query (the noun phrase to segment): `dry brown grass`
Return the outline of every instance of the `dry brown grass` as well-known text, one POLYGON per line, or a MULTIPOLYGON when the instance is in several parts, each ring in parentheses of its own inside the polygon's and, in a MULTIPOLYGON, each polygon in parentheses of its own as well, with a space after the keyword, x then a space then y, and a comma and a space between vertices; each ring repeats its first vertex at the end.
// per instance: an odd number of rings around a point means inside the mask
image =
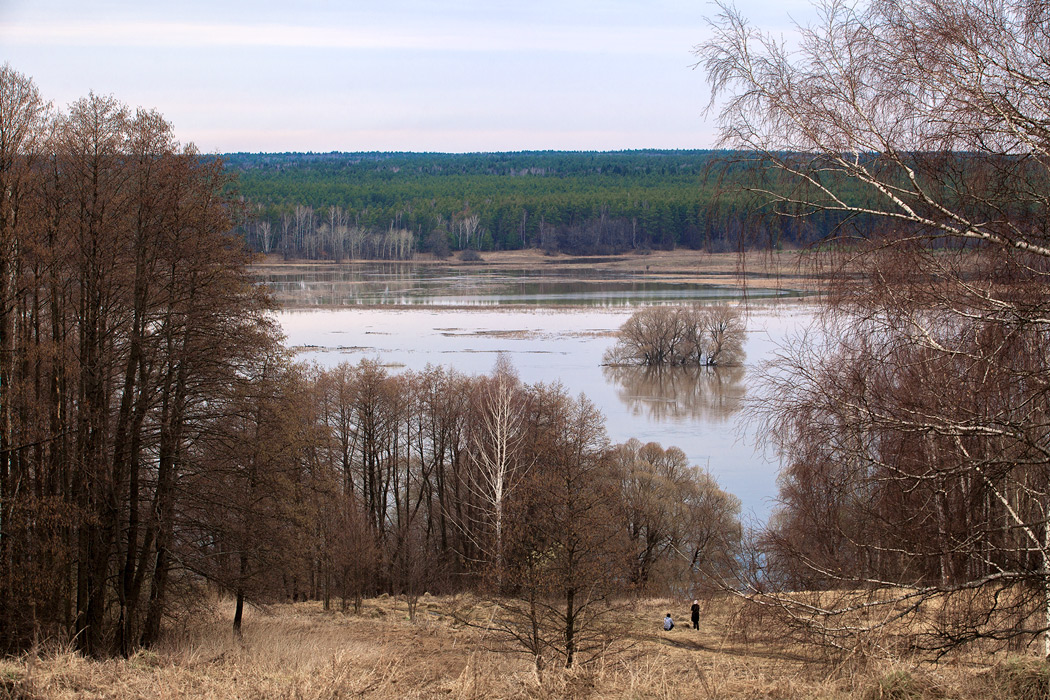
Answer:
POLYGON ((198 615, 171 632, 158 649, 123 660, 91 661, 65 651, 0 661, 0 698, 453 698, 458 699, 515 698, 539 700, 549 698, 822 698, 831 699, 1046 698, 1046 666, 1032 659, 954 658, 937 665, 850 658, 829 662, 813 650, 747 633, 748 616, 739 614, 738 603, 717 599, 707 601, 699 632, 688 628, 686 603, 656 599, 635 604, 629 623, 635 643, 629 652, 606 658, 596 666, 567 672, 551 671, 537 679, 529 659, 495 650, 496 644, 481 631, 460 626, 447 614, 454 601, 424 598, 416 622, 409 621, 405 603, 387 598, 368 601, 360 617, 324 611, 315 603, 276 606, 268 612, 253 611, 246 617, 243 642, 235 641, 230 631, 230 606, 218 603, 211 615, 198 615), (660 625, 664 612, 678 613, 678 629, 664 634, 660 625))

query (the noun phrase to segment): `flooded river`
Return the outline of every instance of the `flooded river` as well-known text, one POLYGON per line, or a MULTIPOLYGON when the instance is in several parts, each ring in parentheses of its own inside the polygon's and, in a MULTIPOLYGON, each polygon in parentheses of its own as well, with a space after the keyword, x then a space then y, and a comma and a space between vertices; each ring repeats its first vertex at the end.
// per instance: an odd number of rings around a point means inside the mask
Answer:
POLYGON ((393 371, 424 368, 428 364, 449 366, 465 373, 488 373, 501 353, 506 353, 525 383, 559 382, 572 394, 583 393, 604 412, 609 439, 619 443, 632 437, 681 447, 692 462, 709 470, 724 488, 741 498, 745 513, 763 521, 768 516, 776 490, 776 466, 754 449, 755 435, 748 430, 740 407, 756 368, 771 357, 779 343, 810 320, 810 307, 782 292, 750 293, 746 309, 748 316, 747 359, 744 367, 713 370, 654 370, 602 367, 602 355, 615 341, 615 331, 639 306, 664 303, 740 303, 740 292, 728 287, 572 273, 552 273, 523 270, 470 272, 449 268, 374 265, 298 267, 263 278, 285 307, 279 315, 289 345, 298 348, 300 358, 328 366, 374 357, 393 371))

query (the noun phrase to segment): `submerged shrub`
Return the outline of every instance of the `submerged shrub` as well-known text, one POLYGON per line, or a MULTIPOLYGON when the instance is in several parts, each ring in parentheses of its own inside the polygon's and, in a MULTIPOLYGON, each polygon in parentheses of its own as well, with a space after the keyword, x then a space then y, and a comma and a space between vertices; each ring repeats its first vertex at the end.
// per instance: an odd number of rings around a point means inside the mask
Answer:
POLYGON ((650 366, 678 365, 727 366, 741 364, 744 358, 743 341, 746 331, 744 320, 737 310, 726 305, 710 306, 655 306, 638 311, 621 327, 616 345, 607 352, 603 358, 604 364, 619 365, 628 364, 650 366))

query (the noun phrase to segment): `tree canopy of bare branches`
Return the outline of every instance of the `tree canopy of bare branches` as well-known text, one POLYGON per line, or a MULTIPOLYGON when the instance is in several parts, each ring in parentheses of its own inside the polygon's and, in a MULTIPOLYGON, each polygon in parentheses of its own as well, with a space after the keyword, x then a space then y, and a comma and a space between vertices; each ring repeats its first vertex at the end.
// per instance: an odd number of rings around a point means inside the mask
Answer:
POLYGON ((730 366, 742 364, 744 358, 743 345, 746 329, 744 321, 738 310, 725 305, 710 306, 696 305, 687 307, 657 306, 645 308, 633 314, 621 327, 616 344, 606 352, 603 360, 606 364, 617 365, 631 364, 649 366, 730 366))
POLYGON ((243 384, 244 370, 275 345, 266 302, 245 273, 246 251, 228 236, 236 209, 224 193, 227 181, 221 165, 177 144, 169 124, 153 111, 132 111, 112 97, 90 95, 57 114, 44 105, 31 81, 4 64, 0 69, 0 644, 8 651, 66 630, 78 649, 89 654, 123 653, 156 640, 180 568, 175 558, 176 514, 194 495, 183 490, 186 475, 201 466, 192 438, 220 427, 228 389, 243 384))
POLYGON ((781 216, 833 211, 842 217, 838 233, 813 255, 832 280, 823 302, 822 326, 787 349, 771 375, 761 414, 785 462, 780 507, 767 529, 768 579, 759 586, 852 590, 857 594, 828 604, 782 595, 774 603, 839 642, 864 630, 889 629, 896 620, 908 619, 917 644, 942 650, 971 641, 1025 643, 1042 637, 1050 654, 1050 471, 1047 352, 1050 255, 1050 91, 1050 19, 1044 4, 1022 0, 875 0, 857 6, 833 1, 819 5, 820 21, 800 29, 796 49, 754 28, 733 8, 724 6, 698 56, 720 102, 723 142, 756 168, 755 189, 781 216))
POLYGON ((734 557, 740 546, 740 500, 721 490, 711 474, 689 464, 684 453, 676 447, 663 448, 657 443, 642 444, 637 440, 631 440, 612 449, 611 460, 620 491, 618 500, 628 542, 629 579, 633 587, 642 591, 664 590, 688 596, 707 584, 709 578, 719 581, 735 569, 734 557))
MULTIPOLYGON (((41 642, 69 644, 90 655, 127 654, 156 643, 181 603, 218 588, 235 599, 234 629, 239 632, 246 605, 311 598, 360 608, 361 598, 382 592, 405 597, 413 614, 423 593, 480 589, 532 605, 544 630, 537 658, 558 658, 567 666, 594 658, 608 646, 610 599, 630 584, 626 558, 627 527, 601 413, 583 397, 569 398, 560 387, 525 386, 502 358, 491 376, 469 377, 439 367, 393 375, 375 359, 324 369, 297 364, 281 345, 268 299, 247 274, 248 255, 231 231, 240 212, 221 162, 177 144, 170 125, 154 111, 132 111, 112 97, 90 95, 58 113, 42 101, 32 81, 5 65, 0 70, 0 653, 26 651, 41 642)), ((670 500, 687 503, 699 533, 733 510, 703 510, 701 480, 671 451, 683 488, 664 490, 670 500)), ((672 555, 666 548, 647 556, 647 572, 672 555)), ((704 547, 696 537, 675 539, 683 548, 699 553, 704 547)))

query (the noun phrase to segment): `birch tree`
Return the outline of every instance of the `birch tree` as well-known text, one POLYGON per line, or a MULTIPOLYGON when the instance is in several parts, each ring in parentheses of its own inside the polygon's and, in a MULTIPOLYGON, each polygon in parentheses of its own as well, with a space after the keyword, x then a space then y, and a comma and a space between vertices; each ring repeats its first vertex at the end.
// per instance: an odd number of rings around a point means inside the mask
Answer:
POLYGON ((538 673, 553 660, 566 668, 598 661, 609 649, 625 642, 619 619, 623 616, 623 603, 617 599, 626 573, 627 549, 623 530, 617 518, 617 478, 610 464, 601 413, 583 397, 572 399, 559 387, 539 387, 529 413, 529 448, 535 455, 535 465, 513 502, 502 575, 515 592, 496 601, 488 628, 532 657, 538 673))
POLYGON ((776 597, 766 600, 835 643, 907 619, 920 644, 941 650, 970 642, 1035 642, 1050 655, 1050 506, 1047 404, 1050 376, 1045 361, 1050 318, 1050 153, 1050 70, 1050 18, 1044 5, 1024 0, 875 0, 864 4, 821 3, 819 21, 799 28, 797 49, 758 30, 729 5, 712 23, 713 38, 697 50, 719 103, 722 142, 755 168, 754 190, 777 215, 799 217, 816 212, 836 215, 842 224, 814 257, 830 281, 823 303, 822 326, 787 348, 768 381, 768 401, 760 406, 772 441, 786 462, 780 508, 767 533, 771 580, 787 585, 858 592, 835 600, 776 597))
POLYGON ((518 460, 526 439, 523 429, 525 396, 515 370, 505 355, 500 354, 491 377, 483 379, 479 388, 477 421, 472 432, 473 455, 477 465, 472 473, 472 485, 482 504, 482 510, 492 534, 492 543, 485 548, 496 571, 502 571, 502 562, 505 502, 512 487, 524 477, 528 467, 518 460))

